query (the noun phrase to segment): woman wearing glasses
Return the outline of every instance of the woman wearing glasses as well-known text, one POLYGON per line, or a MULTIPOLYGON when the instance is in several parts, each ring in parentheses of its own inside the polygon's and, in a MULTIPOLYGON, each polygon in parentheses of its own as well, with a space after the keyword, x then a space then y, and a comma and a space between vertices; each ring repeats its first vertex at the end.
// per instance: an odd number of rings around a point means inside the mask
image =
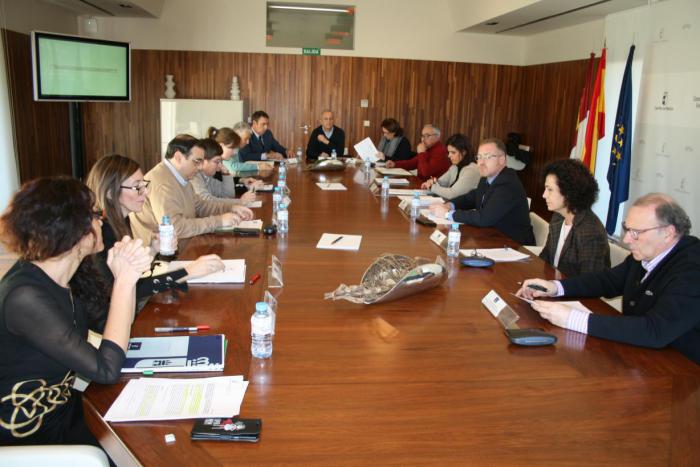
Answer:
POLYGON ((478 167, 474 160, 474 156, 468 138, 464 135, 459 133, 450 136, 446 142, 449 159, 452 165, 448 171, 438 178, 432 177, 422 184, 421 188, 427 189, 441 197, 447 199, 452 199, 467 193, 476 188, 480 179, 480 175, 478 167))
MULTIPOLYGON (((112 280, 108 270, 105 266, 107 257, 106 252, 120 237, 132 235, 129 214, 133 212, 141 212, 148 193, 149 180, 145 180, 138 163, 129 158, 114 153, 99 159, 88 175, 86 183, 96 196, 96 205, 102 212, 104 217, 101 230, 105 249, 99 253, 97 263, 107 280, 112 280)), ((189 264, 186 268, 155 276, 139 279, 136 290, 137 299, 139 303, 152 295, 177 286, 188 278, 199 277, 223 269, 224 265, 218 255, 204 255, 189 264)))
POLYGON ((82 269, 83 262, 95 252, 103 250, 100 212, 94 210, 94 195, 82 182, 68 177, 40 178, 26 183, 15 194, 0 220, 0 238, 8 250, 18 254, 20 258, 0 281, 0 420, 0 445, 39 444, 98 444, 83 420, 81 394, 71 389, 77 373, 101 384, 113 384, 119 377, 126 350, 135 308, 135 284, 151 262, 150 252, 139 241, 124 237, 106 253, 106 264, 113 276, 110 303, 104 298, 103 309, 95 309, 93 291, 103 292, 98 276, 82 269), (95 316, 107 313, 101 345, 97 349, 87 342, 88 329, 93 327, 95 316))
POLYGON ((553 162, 546 166, 543 172, 545 180, 543 196, 549 210, 553 212, 549 227, 549 233, 540 257, 568 276, 574 276, 610 268, 610 255, 607 234, 604 227, 596 215, 590 210, 597 197, 599 189, 596 181, 588 170, 578 159, 561 159, 553 162))
POLYGON ((388 118, 381 121, 382 138, 379 140, 377 158, 380 160, 392 161, 407 160, 412 158, 414 154, 411 150, 411 146, 409 141, 404 135, 404 131, 397 120, 393 118, 388 118))

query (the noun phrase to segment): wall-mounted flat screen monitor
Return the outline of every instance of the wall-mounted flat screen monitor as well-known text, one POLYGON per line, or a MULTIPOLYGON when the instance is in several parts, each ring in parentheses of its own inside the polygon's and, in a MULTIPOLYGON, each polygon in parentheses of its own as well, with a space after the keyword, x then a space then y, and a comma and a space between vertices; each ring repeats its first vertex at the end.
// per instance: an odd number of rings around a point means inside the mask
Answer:
POLYGON ((130 43, 34 31, 31 34, 33 78, 34 99, 40 101, 130 101, 130 43))

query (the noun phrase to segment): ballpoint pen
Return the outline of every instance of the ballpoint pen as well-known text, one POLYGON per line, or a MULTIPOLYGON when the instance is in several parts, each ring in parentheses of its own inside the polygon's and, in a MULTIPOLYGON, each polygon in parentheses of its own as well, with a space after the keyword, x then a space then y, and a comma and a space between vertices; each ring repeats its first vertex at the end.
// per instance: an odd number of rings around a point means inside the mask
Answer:
POLYGON ((158 327, 154 328, 154 332, 158 333, 181 332, 196 332, 200 331, 209 330, 211 326, 205 325, 197 325, 199 326, 187 327, 158 327))
POLYGON ((341 240, 342 238, 343 240, 343 236, 340 236, 336 238, 336 239, 331 242, 331 244, 335 244, 341 240))

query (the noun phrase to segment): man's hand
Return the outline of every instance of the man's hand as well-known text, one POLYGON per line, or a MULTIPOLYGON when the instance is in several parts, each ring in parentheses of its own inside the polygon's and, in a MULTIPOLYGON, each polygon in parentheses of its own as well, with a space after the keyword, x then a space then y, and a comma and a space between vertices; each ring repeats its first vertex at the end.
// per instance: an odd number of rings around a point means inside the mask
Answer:
POLYGON ((232 212, 228 213, 225 213, 221 215, 222 222, 222 226, 225 227, 230 227, 235 226, 239 224, 241 220, 239 216, 236 214, 232 212))
POLYGON ((422 189, 430 189, 433 184, 437 181, 435 177, 431 177, 431 178, 425 181, 421 186, 422 189))
POLYGON ((387 160, 389 161, 386 161, 386 167, 389 168, 394 168, 395 166, 395 162, 391 160, 387 160))
POLYGON ((421 153, 426 152, 427 148, 425 144, 421 142, 421 143, 418 144, 416 148, 417 152, 417 153, 421 153))
POLYGON ((558 302, 554 302, 537 300, 537 301, 532 302, 531 307, 539 313, 541 317, 547 320, 558 327, 566 328, 570 313, 572 309, 568 306, 558 302))
POLYGON ((215 254, 211 254, 202 256, 185 267, 188 279, 192 279, 205 276, 212 273, 224 270, 224 264, 219 256, 215 254))
POLYGON ((240 200, 244 203, 252 202, 256 201, 256 195, 254 191, 247 191, 247 192, 241 195, 240 200))
POLYGON ((331 142, 325 136, 324 134, 319 134, 317 138, 319 142, 320 142, 327 145, 331 142))
POLYGON ((379 151, 376 154, 376 158, 379 160, 385 160, 385 154, 383 152, 379 151))
POLYGON ((524 281, 520 289, 516 293, 517 296, 531 300, 540 297, 555 297, 557 294, 557 287, 554 282, 541 279, 529 279, 524 281), (536 289, 541 288, 545 289, 544 291, 536 289), (536 287, 536 288, 528 287, 532 285, 536 287))
POLYGON ((253 213, 249 208, 242 206, 233 206, 232 208, 232 212, 240 218, 240 220, 250 220, 254 218, 253 213))
POLYGON ((434 216, 440 218, 444 218, 446 213, 452 209, 452 205, 449 203, 444 203, 442 204, 432 204, 430 207, 430 213, 434 216))
POLYGON ((278 161, 283 159, 284 158, 283 155, 277 152, 273 151, 269 151, 267 154, 267 159, 270 160, 274 160, 278 161))

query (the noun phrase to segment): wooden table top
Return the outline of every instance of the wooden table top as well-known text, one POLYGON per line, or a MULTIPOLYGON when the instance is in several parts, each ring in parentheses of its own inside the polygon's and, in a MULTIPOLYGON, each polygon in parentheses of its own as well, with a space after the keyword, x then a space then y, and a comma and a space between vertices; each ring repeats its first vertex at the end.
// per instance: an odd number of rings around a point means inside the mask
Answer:
MULTIPOLYGON (((207 235, 189 240, 180 259, 192 259, 211 252, 226 258, 246 258, 248 278, 258 272, 264 276, 254 285, 194 285, 175 305, 150 303, 134 322, 132 336, 152 336, 154 326, 211 325, 211 333, 223 333, 229 338, 225 375, 241 374, 250 382, 241 410, 241 417, 263 419, 262 438, 257 444, 189 441, 192 420, 107 424, 101 419, 128 379, 111 386, 92 384, 85 396, 86 419, 112 457, 121 465, 348 464, 414 464, 567 465, 586 464, 631 465, 700 465, 700 367, 673 350, 650 350, 602 340, 551 326, 526 305, 508 294, 518 289, 517 282, 530 277, 555 278, 555 271, 536 257, 525 263, 497 264, 491 269, 464 269, 450 262, 448 280, 438 288, 393 302, 368 306, 322 299, 340 284, 357 284, 372 260, 384 252, 432 258, 444 253, 427 238, 434 229, 413 223, 398 210, 398 199, 380 200, 367 189, 368 178, 360 168, 322 174, 304 171, 302 166, 289 168, 288 183, 291 189, 290 233, 287 237, 253 238, 207 235), (250 357, 250 317, 267 287, 267 266, 273 253, 283 264, 285 287, 271 290, 279 301, 273 357, 265 362, 250 357), (510 345, 500 325, 479 302, 490 289, 496 290, 520 316, 520 327, 540 327, 559 337, 556 346, 529 348, 510 345), (323 232, 364 235, 359 252, 321 250, 314 248, 323 232), (348 191, 323 191, 314 184, 319 181, 343 182, 348 191), (166 446, 163 435, 175 433, 176 443, 166 446)), ((493 229, 462 228, 462 248, 519 246, 493 229)), ((582 300, 594 312, 617 313, 600 300, 582 300)), ((263 195, 264 205, 255 215, 270 220, 271 195, 263 195)))

